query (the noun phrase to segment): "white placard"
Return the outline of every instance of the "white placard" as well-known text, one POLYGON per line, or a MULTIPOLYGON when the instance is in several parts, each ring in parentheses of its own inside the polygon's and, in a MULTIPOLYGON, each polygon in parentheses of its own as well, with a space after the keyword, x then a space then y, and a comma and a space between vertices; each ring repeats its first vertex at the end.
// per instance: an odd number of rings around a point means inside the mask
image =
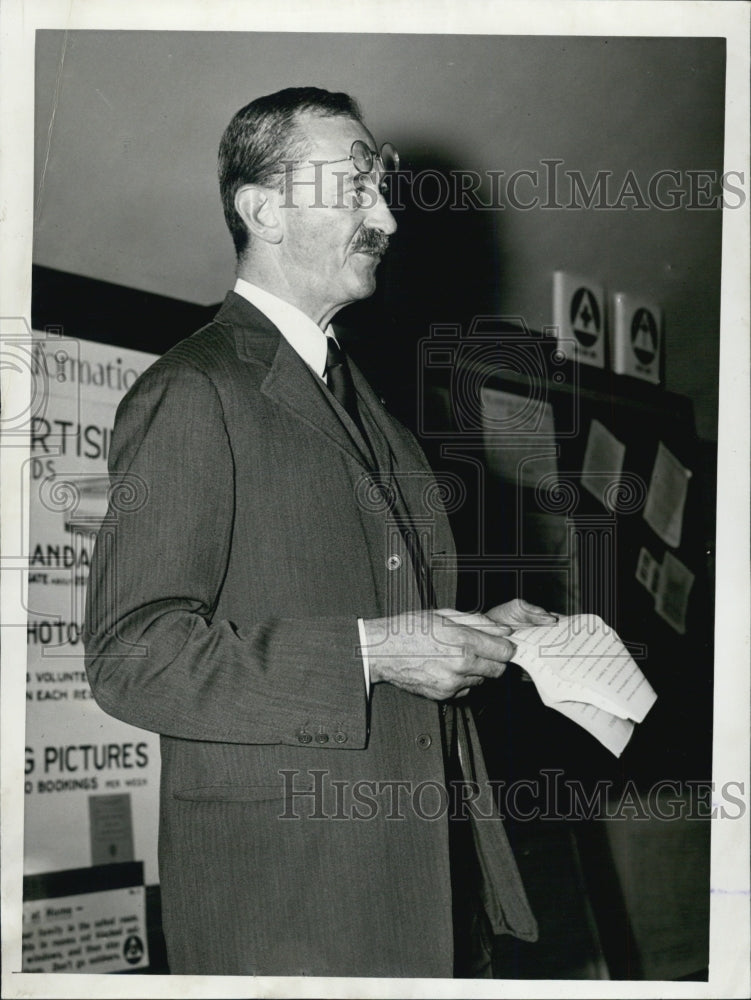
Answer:
POLYGON ((591 421, 582 469, 582 485, 604 505, 608 507, 607 498, 608 494, 614 495, 618 488, 625 455, 625 445, 621 442, 600 422, 594 419, 591 421))
POLYGON ((661 380, 662 331, 663 325, 662 311, 656 303, 648 302, 641 297, 617 292, 613 297, 612 365, 614 372, 639 378, 654 384, 659 384, 661 380))
POLYGON ((553 322, 561 350, 568 359, 601 368, 605 367, 605 329, 604 288, 589 278, 561 271, 555 271, 553 277, 553 322))
POLYGON ((142 885, 24 902, 23 908, 23 972, 108 973, 148 968, 149 961, 145 913, 145 891, 142 885))
POLYGON ((648 524, 662 540, 673 547, 677 547, 681 541, 683 518, 689 480, 692 475, 691 470, 685 468, 660 441, 653 469, 643 515, 648 524))

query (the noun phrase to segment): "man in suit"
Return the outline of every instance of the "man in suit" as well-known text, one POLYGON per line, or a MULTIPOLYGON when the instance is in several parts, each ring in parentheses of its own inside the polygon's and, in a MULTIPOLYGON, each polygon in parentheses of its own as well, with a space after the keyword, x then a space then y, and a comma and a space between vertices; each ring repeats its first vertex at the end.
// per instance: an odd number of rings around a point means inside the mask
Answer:
POLYGON ((454 608, 454 546, 432 474, 415 439, 392 417, 339 348, 329 323, 340 308, 374 292, 376 267, 396 226, 379 187, 389 150, 379 151, 349 96, 299 87, 256 100, 235 115, 221 142, 219 168, 224 211, 238 254, 238 279, 213 322, 160 358, 129 391, 118 411, 110 453, 113 498, 94 553, 86 623, 87 669, 98 704, 115 717, 161 734, 160 880, 170 969, 185 974, 440 976, 487 974, 490 937, 505 932, 533 941, 537 929, 500 821, 494 816, 476 733, 462 700, 472 687, 501 674, 514 651, 509 625, 550 620, 543 610, 517 601, 462 620, 454 608), (446 782, 456 776, 472 808, 448 810, 446 782))

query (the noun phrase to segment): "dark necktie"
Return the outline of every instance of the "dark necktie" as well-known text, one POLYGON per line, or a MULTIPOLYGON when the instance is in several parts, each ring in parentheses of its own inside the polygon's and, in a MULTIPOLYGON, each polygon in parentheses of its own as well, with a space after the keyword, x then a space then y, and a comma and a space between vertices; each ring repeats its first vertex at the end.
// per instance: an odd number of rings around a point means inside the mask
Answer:
MULTIPOLYGON (((369 454, 373 458, 372 447, 364 428, 358 408, 356 391, 345 353, 338 345, 332 336, 327 338, 327 353, 325 375, 328 387, 336 399, 347 412, 357 427, 368 448, 369 454)), ((372 464, 375 468, 375 459, 372 464)))
POLYGON ((356 424, 360 425, 360 418, 357 406, 356 393, 346 356, 332 336, 327 338, 327 352, 325 373, 327 384, 332 393, 337 400, 345 409, 356 424))

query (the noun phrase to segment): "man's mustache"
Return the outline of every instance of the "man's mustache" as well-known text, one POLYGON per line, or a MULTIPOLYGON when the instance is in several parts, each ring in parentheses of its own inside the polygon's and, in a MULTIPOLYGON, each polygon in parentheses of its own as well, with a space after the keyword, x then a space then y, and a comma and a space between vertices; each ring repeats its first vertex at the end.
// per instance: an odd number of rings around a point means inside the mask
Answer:
POLYGON ((389 246, 389 237, 380 231, 373 229, 363 229, 353 245, 353 252, 363 252, 381 256, 386 253, 389 246))

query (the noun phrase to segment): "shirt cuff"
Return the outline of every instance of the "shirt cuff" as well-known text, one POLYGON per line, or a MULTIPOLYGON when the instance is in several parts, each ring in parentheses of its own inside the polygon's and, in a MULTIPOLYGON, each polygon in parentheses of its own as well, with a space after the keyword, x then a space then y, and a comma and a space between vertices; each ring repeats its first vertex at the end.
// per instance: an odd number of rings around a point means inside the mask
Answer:
POLYGON ((370 675, 369 664, 366 646, 366 636, 363 618, 358 618, 358 626, 360 642, 360 650, 362 658, 366 693, 366 698, 369 698, 370 690, 370 675))

